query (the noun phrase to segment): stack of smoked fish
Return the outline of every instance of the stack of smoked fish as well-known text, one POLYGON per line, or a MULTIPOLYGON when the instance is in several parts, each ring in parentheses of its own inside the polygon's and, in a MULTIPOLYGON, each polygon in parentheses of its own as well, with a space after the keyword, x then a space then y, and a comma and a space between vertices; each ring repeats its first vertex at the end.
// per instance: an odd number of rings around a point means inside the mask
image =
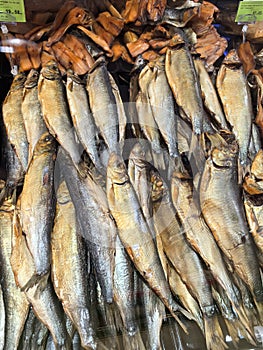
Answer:
POLYGON ((19 68, 2 105, 2 157, 5 169, 0 185, 0 350, 33 349, 129 349, 188 349, 184 340, 194 324, 200 335, 202 348, 220 350, 227 349, 226 336, 231 336, 231 345, 238 350, 242 341, 255 347, 260 345, 254 330, 263 324, 263 291, 262 278, 263 256, 263 76, 262 53, 249 41, 241 42, 236 49, 227 50, 227 40, 219 35, 212 23, 219 9, 207 1, 159 0, 151 1, 103 1, 99 7, 86 8, 72 1, 65 2, 52 22, 36 27, 24 34, 2 34, 2 44, 11 47, 8 59, 19 68), (128 99, 120 86, 118 68, 124 67, 128 99), (162 326, 168 322, 175 339, 166 344, 162 326), (109 68, 115 66, 114 74, 109 68))

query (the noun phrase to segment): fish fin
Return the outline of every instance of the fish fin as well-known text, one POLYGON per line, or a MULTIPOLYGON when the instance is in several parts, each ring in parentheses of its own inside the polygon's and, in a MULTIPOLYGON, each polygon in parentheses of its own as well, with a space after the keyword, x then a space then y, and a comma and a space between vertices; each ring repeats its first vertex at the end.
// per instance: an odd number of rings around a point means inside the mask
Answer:
POLYGON ((97 345, 96 349, 99 350, 109 350, 109 348, 105 346, 103 342, 100 340, 97 341, 97 345))
POLYGON ((202 173, 203 171, 205 160, 205 155, 199 139, 197 135, 193 134, 192 135, 189 147, 188 158, 192 168, 192 171, 195 173, 202 173))
POLYGON ((26 292, 31 288, 37 285, 37 293, 41 292, 46 286, 47 285, 50 272, 48 271, 46 274, 42 275, 38 275, 36 274, 32 276, 29 280, 21 289, 22 292, 26 292))
POLYGON ((224 350, 228 348, 228 347, 224 340, 224 336, 217 316, 216 315, 211 317, 204 316, 205 335, 207 350, 217 349, 218 350, 224 350))
POLYGON ((256 345, 256 338, 255 338, 253 329, 251 325, 253 325, 253 324, 249 318, 248 318, 242 305, 237 306, 239 307, 233 306, 233 308, 234 310, 238 316, 238 320, 239 328, 242 332, 242 334, 248 341, 250 343, 254 345, 256 345))
POLYGON ((238 325, 235 325, 236 329, 237 327, 238 332, 242 337, 246 339, 247 342, 254 346, 257 346, 257 343, 256 338, 254 334, 251 334, 251 331, 248 331, 239 321, 238 325))

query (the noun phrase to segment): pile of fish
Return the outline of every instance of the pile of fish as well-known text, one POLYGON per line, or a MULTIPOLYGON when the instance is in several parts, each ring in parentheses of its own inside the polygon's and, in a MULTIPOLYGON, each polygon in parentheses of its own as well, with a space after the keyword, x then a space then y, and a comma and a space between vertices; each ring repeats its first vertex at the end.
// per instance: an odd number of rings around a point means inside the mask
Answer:
MULTIPOLYGON (((259 345, 254 328, 263 324, 263 292, 262 277, 263 255, 262 223, 263 217, 263 153, 262 146, 263 124, 263 67, 260 53, 253 52, 248 41, 229 51, 216 70, 209 74, 211 63, 192 50, 187 28, 166 22, 164 31, 147 9, 133 17, 134 23, 142 13, 141 21, 149 20, 156 31, 167 35, 166 46, 158 47, 158 54, 143 56, 141 49, 134 54, 128 82, 129 99, 124 102, 123 93, 108 67, 112 57, 106 49, 101 55, 90 49, 90 60, 85 74, 78 74, 72 65, 65 70, 55 56, 50 55, 35 68, 23 69, 15 76, 2 106, 2 150, 6 173, 1 180, 0 205, 0 349, 8 350, 21 349, 165 349, 162 326, 169 321, 177 340, 168 349, 187 348, 180 335, 190 333, 191 323, 197 326, 207 349, 227 349, 226 335, 230 336, 234 347, 238 349, 241 339, 254 346, 259 345)), ((185 1, 188 9, 195 9, 197 1, 185 1)), ((62 34, 65 41, 68 26, 62 34)))

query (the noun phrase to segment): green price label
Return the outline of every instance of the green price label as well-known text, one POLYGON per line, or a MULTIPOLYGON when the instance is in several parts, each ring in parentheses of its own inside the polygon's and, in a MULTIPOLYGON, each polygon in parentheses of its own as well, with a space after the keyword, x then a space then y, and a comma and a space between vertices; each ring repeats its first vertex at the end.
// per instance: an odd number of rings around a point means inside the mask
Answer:
POLYGON ((25 10, 24 5, 24 0, 0 0, 0 22, 26 22, 25 10))
POLYGON ((263 21, 263 1, 259 0, 254 0, 250 1, 246 0, 240 2, 239 5, 236 17, 235 22, 244 23, 253 23, 257 21, 263 21))

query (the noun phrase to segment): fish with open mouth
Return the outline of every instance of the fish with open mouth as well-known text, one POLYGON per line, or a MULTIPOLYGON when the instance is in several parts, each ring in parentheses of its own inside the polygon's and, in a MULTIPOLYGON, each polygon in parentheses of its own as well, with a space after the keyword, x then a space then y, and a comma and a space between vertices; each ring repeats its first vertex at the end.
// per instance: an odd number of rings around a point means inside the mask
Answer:
POLYGON ((80 141, 94 164, 98 169, 102 168, 97 147, 98 131, 96 127, 95 122, 90 109, 87 92, 85 86, 85 82, 78 77, 73 71, 69 70, 67 72, 67 78, 66 91, 68 103, 72 120, 77 134, 80 141))
POLYGON ((18 158, 22 165, 24 171, 26 171, 28 163, 28 142, 23 118, 22 109, 22 102, 25 80, 26 82, 26 74, 22 72, 17 74, 14 78, 8 93, 4 101, 2 106, 3 120, 7 135, 7 137, 15 152, 18 158))
POLYGON ((212 148, 211 153, 206 162, 200 183, 200 203, 202 212, 206 222, 214 236, 217 243, 223 253, 231 263, 233 268, 239 276, 249 288, 256 301, 263 302, 263 288, 259 265, 256 255, 254 243, 246 220, 244 206, 242 201, 240 189, 237 180, 237 171, 238 149, 237 144, 235 143, 214 147, 212 148))
POLYGON ((29 165, 25 178, 20 201, 20 216, 22 229, 25 236, 27 244, 34 261, 36 273, 27 283, 24 287, 25 289, 31 285, 36 279, 50 272, 50 236, 52 228, 55 209, 54 173, 57 144, 53 136, 47 132, 42 135, 37 143, 33 153, 33 157, 29 165))
POLYGON ((24 86, 23 96, 22 103, 22 113, 26 132, 28 143, 28 162, 29 164, 33 156, 33 152, 37 142, 43 133, 47 132, 47 128, 44 121, 43 117, 40 103, 38 97, 38 86, 39 72, 35 69, 31 69, 27 76, 24 86))
POLYGON ((56 212, 53 229, 51 235, 51 275, 55 291, 62 303, 63 308, 65 312, 70 318, 77 329, 81 339, 81 344, 84 349, 96 349, 97 347, 93 329, 91 325, 90 314, 88 306, 87 272, 85 268, 86 264, 85 257, 85 251, 86 247, 77 225, 74 206, 68 191, 65 180, 62 180, 56 192, 57 199, 56 212), (65 269, 67 272, 65 275, 65 269))
POLYGON ((182 33, 178 29, 173 37, 177 44, 172 48, 168 48, 165 57, 165 72, 176 102, 179 107, 179 111, 180 115, 184 116, 187 121, 191 123, 193 132, 198 135, 204 132, 214 132, 205 112, 202 99, 201 89, 199 81, 190 51, 182 33))
POLYGON ((154 243, 149 228, 143 215, 135 192, 129 178, 125 164, 121 157, 113 152, 110 156, 107 171, 107 196, 111 212, 116 222, 118 230, 118 234, 129 256, 133 262, 136 268, 144 279, 159 297, 184 330, 185 327, 175 313, 177 310, 190 319, 192 316, 174 301, 168 284, 154 243))
POLYGON ((106 62, 103 58, 99 58, 94 64, 94 65, 88 73, 86 87, 88 94, 91 110, 97 127, 102 137, 110 152, 114 151, 116 152, 120 152, 119 137, 119 122, 117 104, 115 96, 113 92, 110 76, 106 66, 106 62))
POLYGON ((66 99, 66 93, 63 81, 59 70, 56 61, 50 60, 42 67, 38 83, 38 94, 44 120, 49 131, 56 139, 61 146, 68 152, 75 166, 79 169, 79 163, 81 163, 81 155, 83 151, 83 147, 81 147, 76 135, 71 119, 69 108, 66 99))
POLYGON ((99 183, 92 177, 90 173, 86 170, 85 177, 80 176, 77 170, 74 166, 69 156, 60 148, 57 159, 61 173, 65 180, 75 209, 77 221, 80 231, 86 242, 101 289, 103 297, 107 303, 112 303, 113 299, 113 277, 115 266, 115 243, 117 232, 116 224, 110 212, 105 191, 99 183))
POLYGON ((216 84, 217 90, 222 104, 226 119, 232 127, 232 130, 235 136, 239 146, 239 158, 242 166, 246 166, 247 162, 248 151, 252 130, 253 110, 251 96, 242 64, 235 49, 229 51, 222 64, 217 75, 216 84))

